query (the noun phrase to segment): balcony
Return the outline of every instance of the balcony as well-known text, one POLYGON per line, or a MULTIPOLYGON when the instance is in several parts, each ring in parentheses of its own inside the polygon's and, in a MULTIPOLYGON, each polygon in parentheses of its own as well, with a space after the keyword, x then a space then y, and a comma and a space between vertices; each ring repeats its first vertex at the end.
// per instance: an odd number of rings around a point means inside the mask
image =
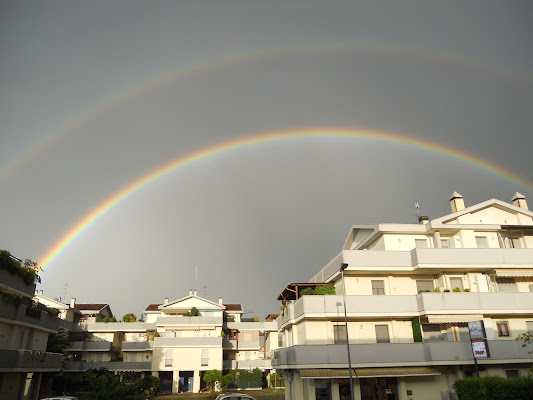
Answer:
POLYGON ((73 327, 73 331, 103 332, 137 332, 156 331, 156 323, 125 322, 110 322, 106 323, 102 322, 94 322, 92 323, 81 323, 73 327))
POLYGON ((223 369, 251 369, 258 368, 262 370, 268 369, 272 369, 271 360, 223 360, 223 369))
POLYGON ((61 365, 63 358, 63 354, 51 353, 46 353, 38 354, 37 352, 28 350, 16 350, 0 349, 0 371, 9 372, 35 372, 58 371, 61 369, 61 365))
POLYGON ((66 371, 73 372, 83 372, 92 369, 96 369, 105 368, 111 371, 121 371, 125 372, 132 371, 151 371, 152 365, 150 361, 146 362, 98 362, 76 361, 70 361, 66 363, 66 371))
POLYGON ((122 351, 145 351, 152 350, 154 346, 154 341, 143 341, 141 342, 122 342, 122 351))
POLYGON ((253 341, 247 341, 227 340, 223 340, 223 349, 226 350, 259 350, 259 340, 253 341))
POLYGON ((28 296, 33 297, 34 295, 36 285, 33 283, 27 286, 24 281, 20 276, 16 274, 12 274, 4 269, 0 269, 0 283, 4 286, 8 286, 13 289, 17 290, 28 295, 28 296))
MULTIPOLYGON (((350 345, 351 358, 353 367, 379 367, 396 366, 473 364, 472 351, 469 342, 431 342, 429 343, 396 343, 354 344, 350 345)), ((279 368, 346 368, 348 364, 346 345, 300 345, 279 349, 273 352, 272 366, 279 368)), ((486 364, 502 362, 511 363, 531 363, 531 356, 528 352, 529 348, 523 348, 521 342, 506 340, 488 341, 491 358, 477 361, 481 364, 486 364)))
POLYGON ((456 249, 438 249, 440 248, 426 249, 419 248, 411 250, 412 265, 415 266, 429 268, 440 268, 444 265, 449 268, 454 266, 463 269, 473 266, 483 266, 487 269, 498 268, 504 266, 531 266, 533 255, 533 249, 499 248, 472 249, 468 248, 456 249))
POLYGON ((196 316, 192 317, 176 316, 162 316, 157 318, 156 323, 158 326, 163 325, 179 325, 196 326, 200 326, 213 325, 222 327, 223 323, 223 319, 222 316, 216 317, 208 317, 196 316))
MULTIPOLYGON (((349 318, 380 317, 412 317, 429 314, 451 314, 455 313, 474 314, 479 314, 481 309, 484 314, 528 314, 533 313, 533 293, 508 293, 451 292, 447 293, 421 293, 417 295, 354 295, 346 296, 347 313, 349 318)), ((342 296, 329 295, 331 296, 303 296, 295 302, 288 305, 281 317, 281 327, 292 321, 296 321, 303 318, 325 318, 344 317, 343 300, 342 296)))
POLYGON ((277 331, 278 327, 277 326, 277 322, 228 322, 225 324, 228 329, 240 330, 242 331, 247 330, 251 331, 253 330, 258 331, 256 330, 263 331, 277 331))
POLYGON ((104 341, 100 342, 73 341, 72 346, 68 348, 68 352, 91 351, 95 351, 106 352, 110 350, 112 343, 104 341))
POLYGON ((172 347, 176 346, 199 347, 220 347, 222 344, 222 337, 155 337, 153 347, 172 347))
POLYGON ((57 331, 61 323, 60 319, 45 312, 36 309, 30 308, 23 304, 17 305, 5 302, 3 299, 0 299, 0 318, 2 318, 13 321, 15 323, 27 324, 33 327, 39 327, 51 330, 57 331))

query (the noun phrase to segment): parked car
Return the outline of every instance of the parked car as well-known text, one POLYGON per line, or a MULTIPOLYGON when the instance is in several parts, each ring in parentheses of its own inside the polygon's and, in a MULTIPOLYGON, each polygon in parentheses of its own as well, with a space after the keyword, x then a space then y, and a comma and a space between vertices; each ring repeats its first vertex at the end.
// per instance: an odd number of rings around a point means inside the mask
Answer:
POLYGON ((42 400, 78 400, 77 397, 67 396, 55 396, 53 397, 52 397, 41 399, 42 400))
POLYGON ((216 400, 255 400, 253 397, 246 394, 234 393, 230 393, 226 394, 223 394, 218 396, 216 400))

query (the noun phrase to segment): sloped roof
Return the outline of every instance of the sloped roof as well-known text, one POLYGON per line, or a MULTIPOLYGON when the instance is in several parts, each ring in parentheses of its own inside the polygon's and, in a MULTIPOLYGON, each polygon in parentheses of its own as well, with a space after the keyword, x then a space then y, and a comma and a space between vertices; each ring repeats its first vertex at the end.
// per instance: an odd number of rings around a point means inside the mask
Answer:
POLYGON ((161 304, 151 304, 144 310, 147 311, 159 311, 159 306, 163 305, 161 304))
POLYGON ((76 304, 75 303, 74 308, 81 311, 99 311, 109 305, 106 304, 76 304))
POLYGON ((224 304, 225 308, 226 306, 226 311, 230 311, 243 313, 242 312, 242 305, 240 304, 224 304))
POLYGON ((221 305, 217 303, 201 297, 193 295, 189 295, 189 296, 184 297, 166 304, 163 304, 158 307, 159 310, 167 308, 172 309, 176 307, 179 303, 192 299, 208 304, 208 305, 222 310, 224 307, 221 305))

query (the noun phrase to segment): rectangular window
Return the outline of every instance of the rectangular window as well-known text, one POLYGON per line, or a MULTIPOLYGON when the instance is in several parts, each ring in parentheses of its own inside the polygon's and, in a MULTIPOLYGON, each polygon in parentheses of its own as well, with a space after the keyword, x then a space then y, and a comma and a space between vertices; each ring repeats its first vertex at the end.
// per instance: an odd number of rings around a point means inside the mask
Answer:
POLYGON ((508 337, 509 335, 509 333, 508 322, 504 321, 500 321, 496 322, 499 337, 508 337))
POLYGON ((415 247, 418 248, 429 248, 427 239, 415 239, 415 247))
POLYGON ((489 244, 488 239, 486 236, 477 236, 475 237, 477 248, 489 248, 489 244))
POLYGON ((514 293, 518 292, 518 288, 514 278, 496 278, 496 282, 498 287, 498 291, 501 292, 507 292, 514 293))
POLYGON ((201 366, 207 366, 209 362, 208 353, 208 349, 202 349, 201 360, 201 366))
POLYGON ((388 325, 375 325, 376 339, 377 343, 390 343, 389 333, 388 329, 388 325))
POLYGON ((451 290, 458 288, 462 291, 463 290, 462 279, 463 278, 457 277, 453 278, 450 278, 450 282, 451 290))
POLYGON ((165 366, 172 366, 173 364, 173 350, 171 349, 166 349, 166 355, 165 362, 165 366))
POLYGON ((346 332, 346 326, 344 325, 335 325, 333 326, 334 332, 334 342, 335 344, 346 343, 347 339, 346 332))
POLYGON ((506 376, 508 379, 512 379, 519 378, 519 374, 518 370, 506 370, 506 376))
POLYGON ((434 288, 432 280, 416 280, 417 293, 422 292, 433 291, 434 288))
POLYGON ((384 295, 384 281, 382 280, 373 280, 371 281, 372 287, 372 294, 375 295, 384 295))

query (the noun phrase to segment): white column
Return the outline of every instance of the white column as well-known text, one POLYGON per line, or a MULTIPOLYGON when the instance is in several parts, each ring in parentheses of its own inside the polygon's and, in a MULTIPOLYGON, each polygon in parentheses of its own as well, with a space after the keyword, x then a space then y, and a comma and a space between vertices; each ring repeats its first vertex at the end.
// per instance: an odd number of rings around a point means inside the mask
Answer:
POLYGON ((179 374, 179 370, 175 370, 174 372, 173 370, 173 380, 172 389, 172 393, 178 393, 179 391, 179 385, 180 379, 179 374))
POLYGON ((303 381, 300 376, 300 374, 298 371, 294 371, 293 374, 294 399, 304 399, 304 392, 303 381))
POLYGON ((353 386, 354 400, 361 400, 360 381, 359 379, 355 379, 354 377, 353 382, 353 386))
POLYGON ((194 372, 193 379, 193 393, 199 393, 200 391, 201 384, 200 375, 200 371, 195 370, 194 372))
POLYGON ((405 378, 402 378, 398 377, 397 379, 398 399, 401 400, 408 400, 405 378))
POLYGON ((307 400, 315 400, 315 380, 313 379, 306 379, 302 381, 304 382, 305 397, 303 397, 307 400))
POLYGON ((337 379, 331 379, 331 399, 334 400, 340 400, 339 383, 337 379))

